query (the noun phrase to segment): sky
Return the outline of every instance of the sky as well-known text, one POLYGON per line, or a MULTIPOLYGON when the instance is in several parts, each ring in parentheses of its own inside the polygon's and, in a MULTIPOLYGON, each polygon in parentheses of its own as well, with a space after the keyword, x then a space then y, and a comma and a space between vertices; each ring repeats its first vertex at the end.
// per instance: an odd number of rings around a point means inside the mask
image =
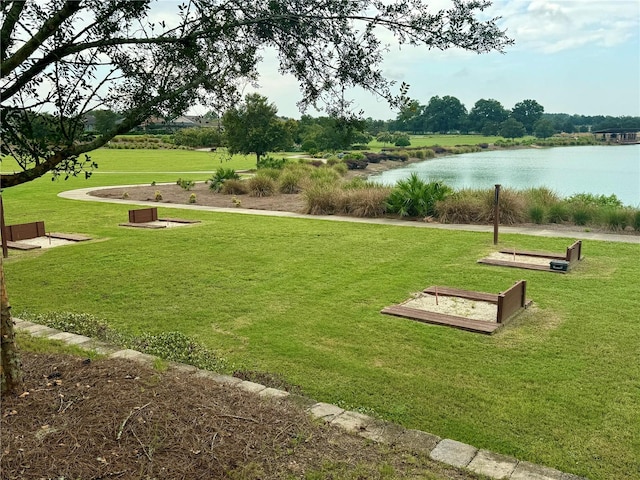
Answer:
MULTIPOLYGON (((469 111, 479 99, 496 99, 508 110, 524 99, 533 99, 543 106, 546 113, 562 113, 588 115, 640 116, 640 0, 494 0, 492 6, 484 12, 490 17, 502 16, 498 24, 516 42, 502 53, 478 54, 457 49, 442 51, 430 51, 425 48, 392 47, 383 64, 383 71, 388 78, 410 84, 409 97, 426 105, 431 97, 449 95, 458 98, 469 111)), ((265 59, 259 68, 261 75, 259 92, 277 106, 279 115, 295 118, 301 117, 296 102, 300 99, 295 79, 278 74, 276 56, 265 51, 265 59)), ((386 102, 365 92, 352 91, 356 110, 362 110, 365 117, 387 120, 396 117, 397 112, 390 110, 386 102)), ((451 6, 450 0, 431 0, 434 10, 451 6)), ((320 113, 310 110, 309 114, 315 116, 320 113)), ((247 86, 246 93, 255 91, 247 86)))

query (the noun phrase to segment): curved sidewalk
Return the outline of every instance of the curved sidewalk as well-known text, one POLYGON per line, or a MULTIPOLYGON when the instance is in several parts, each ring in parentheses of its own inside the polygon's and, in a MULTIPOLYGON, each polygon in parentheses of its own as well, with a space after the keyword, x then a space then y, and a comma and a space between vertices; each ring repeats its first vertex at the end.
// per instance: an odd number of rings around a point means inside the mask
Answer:
MULTIPOLYGON (((133 187, 137 185, 113 185, 115 186, 83 188, 59 193, 58 196, 65 199, 144 206, 160 206, 164 208, 243 214, 320 220, 400 226, 404 227, 427 228, 477 232, 493 233, 493 225, 446 224, 417 222, 385 218, 371 218, 351 217, 332 215, 308 215, 291 212, 236 208, 215 207, 190 204, 176 204, 160 203, 152 201, 138 201, 90 196, 88 192, 104 189, 133 187)), ((609 233, 571 231, 567 231, 539 228, 501 226, 499 232, 505 234, 519 234, 544 237, 561 237, 578 239, 640 244, 640 236, 609 233)))

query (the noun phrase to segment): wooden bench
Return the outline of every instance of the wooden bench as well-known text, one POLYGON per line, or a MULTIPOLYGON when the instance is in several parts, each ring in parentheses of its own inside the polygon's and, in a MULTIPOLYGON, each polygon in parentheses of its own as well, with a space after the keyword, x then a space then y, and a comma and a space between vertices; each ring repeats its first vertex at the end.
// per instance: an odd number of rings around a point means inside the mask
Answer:
POLYGON ((381 313, 414 320, 425 323, 448 326, 477 333, 492 334, 517 313, 531 304, 526 298, 526 280, 520 280, 504 292, 497 294, 486 293, 439 286, 431 286, 422 291, 428 294, 435 294, 455 297, 478 301, 482 301, 497 304, 496 322, 490 322, 409 307, 402 305, 395 305, 382 309, 381 313))

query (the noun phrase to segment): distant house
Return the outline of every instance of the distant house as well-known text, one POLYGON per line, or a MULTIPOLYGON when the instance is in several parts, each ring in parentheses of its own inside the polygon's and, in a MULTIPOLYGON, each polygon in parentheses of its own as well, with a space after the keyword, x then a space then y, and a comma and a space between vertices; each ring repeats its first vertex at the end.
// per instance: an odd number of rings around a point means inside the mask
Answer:
POLYGON ((170 120, 158 117, 151 117, 141 124, 139 128, 150 133, 170 133, 184 128, 207 127, 219 127, 220 123, 219 119, 209 119, 201 116, 187 115, 183 115, 170 120))
POLYGON ((592 132, 596 138, 610 143, 631 144, 640 143, 640 133, 637 129, 621 128, 612 128, 608 129, 605 129, 592 132))

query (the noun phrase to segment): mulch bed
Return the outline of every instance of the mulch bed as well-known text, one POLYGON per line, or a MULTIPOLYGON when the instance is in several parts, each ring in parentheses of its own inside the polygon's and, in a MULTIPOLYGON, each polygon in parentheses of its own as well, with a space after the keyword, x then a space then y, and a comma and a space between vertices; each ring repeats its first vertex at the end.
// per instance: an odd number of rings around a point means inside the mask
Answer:
MULTIPOLYGON (((24 394, 4 397, 2 403, 0 468, 4 479, 80 478, 84 479, 194 479, 235 478, 250 479, 303 478, 311 472, 326 471, 328 463, 350 469, 357 464, 365 473, 360 478, 380 478, 380 466, 386 464, 393 468, 397 479, 428 473, 437 478, 461 479, 474 477, 416 455, 376 445, 338 429, 312 421, 302 408, 289 401, 269 400, 233 387, 221 385, 174 370, 159 372, 147 366, 121 359, 90 360, 68 355, 22 353, 25 380, 24 394)), ((345 478, 338 475, 321 478, 345 478)))

